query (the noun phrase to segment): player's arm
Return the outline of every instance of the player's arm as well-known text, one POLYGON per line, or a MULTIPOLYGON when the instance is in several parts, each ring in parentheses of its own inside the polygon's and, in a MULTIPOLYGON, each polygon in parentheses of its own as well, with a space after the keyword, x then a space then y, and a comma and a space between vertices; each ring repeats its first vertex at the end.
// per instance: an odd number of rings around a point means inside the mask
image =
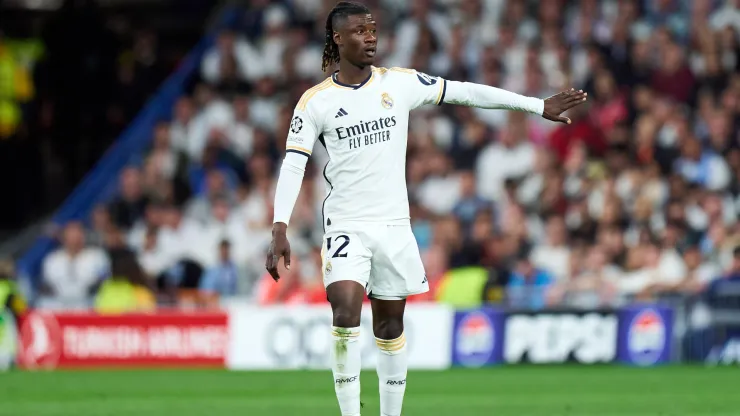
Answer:
POLYGON ((287 238, 287 228, 303 181, 306 165, 320 130, 310 109, 302 99, 296 108, 289 130, 286 147, 286 154, 281 167, 275 193, 274 208, 274 217, 272 233, 272 241, 268 250, 266 261, 266 268, 275 281, 279 280, 278 264, 280 257, 284 257, 285 268, 290 269, 290 245, 287 238))
POLYGON ((570 124, 570 119, 560 115, 564 112, 586 101, 587 94, 581 90, 576 91, 575 89, 564 91, 545 99, 524 96, 505 90, 481 84, 453 81, 444 81, 446 85, 446 92, 443 102, 448 103, 490 109, 501 109, 527 112, 540 115, 548 120, 570 124))
POLYGON ((569 118, 559 115, 586 100, 586 93, 572 89, 545 99, 524 96, 505 90, 480 84, 465 82, 451 81, 438 77, 434 77, 412 70, 396 69, 396 71, 405 72, 408 79, 404 84, 412 96, 411 109, 416 108, 422 105, 429 104, 440 105, 444 103, 468 106, 489 109, 499 109, 521 111, 540 115, 545 118, 554 121, 569 123, 569 118))

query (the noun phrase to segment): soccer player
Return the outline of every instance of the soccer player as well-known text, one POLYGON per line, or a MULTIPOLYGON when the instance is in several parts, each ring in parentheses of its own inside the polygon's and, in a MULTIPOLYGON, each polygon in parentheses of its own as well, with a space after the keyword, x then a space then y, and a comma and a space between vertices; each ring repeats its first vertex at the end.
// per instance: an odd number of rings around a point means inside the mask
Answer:
POLYGON ((341 415, 360 416, 360 346, 358 342, 361 311, 365 291, 371 300, 374 336, 380 352, 377 365, 379 379, 381 415, 396 416, 401 414, 407 371, 407 352, 403 319, 406 297, 428 291, 428 284, 418 248, 410 226, 409 206, 405 178, 405 165, 409 111, 424 105, 454 104, 484 108, 525 111, 553 121, 570 123, 562 113, 586 100, 586 93, 572 89, 543 100, 524 96, 485 85, 447 80, 408 69, 373 67, 377 39, 376 24, 369 10, 364 5, 341 1, 333 8, 327 17, 322 69, 338 63, 340 68, 323 82, 306 91, 295 107, 275 196, 273 239, 267 254, 266 267, 275 280, 279 280, 278 263, 282 256, 286 268, 290 268, 290 246, 285 233, 300 189, 306 164, 317 139, 326 148, 330 160, 323 171, 328 191, 322 210, 324 234, 322 250, 324 283, 333 314, 332 372, 341 415))

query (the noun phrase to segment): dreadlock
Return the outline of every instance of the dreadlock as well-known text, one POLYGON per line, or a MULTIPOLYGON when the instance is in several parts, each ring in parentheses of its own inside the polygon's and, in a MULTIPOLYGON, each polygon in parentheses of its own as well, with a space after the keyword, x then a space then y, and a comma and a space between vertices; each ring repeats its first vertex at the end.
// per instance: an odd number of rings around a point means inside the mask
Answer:
POLYGON ((333 64, 340 62, 339 50, 337 45, 333 40, 334 26, 340 18, 345 18, 352 15, 365 14, 370 14, 369 10, 365 5, 347 1, 339 1, 329 13, 326 22, 325 42, 322 59, 322 71, 324 71, 333 64))

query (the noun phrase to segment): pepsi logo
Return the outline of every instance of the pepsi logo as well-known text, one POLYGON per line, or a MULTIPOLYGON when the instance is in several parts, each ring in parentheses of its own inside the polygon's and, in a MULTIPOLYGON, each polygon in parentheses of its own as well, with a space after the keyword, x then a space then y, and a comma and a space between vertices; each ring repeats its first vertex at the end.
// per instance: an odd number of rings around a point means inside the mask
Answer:
POLYGON ((496 336, 495 328, 489 316, 484 313, 479 311, 468 313, 460 320, 456 330, 456 335, 455 350, 461 364, 470 367, 479 367, 487 364, 493 355, 494 351, 496 336))
POLYGON ((639 365, 646 366, 652 365, 658 362, 663 354, 667 347, 666 323, 661 315, 653 309, 645 309, 636 314, 630 322, 628 329, 628 352, 632 361, 639 365))

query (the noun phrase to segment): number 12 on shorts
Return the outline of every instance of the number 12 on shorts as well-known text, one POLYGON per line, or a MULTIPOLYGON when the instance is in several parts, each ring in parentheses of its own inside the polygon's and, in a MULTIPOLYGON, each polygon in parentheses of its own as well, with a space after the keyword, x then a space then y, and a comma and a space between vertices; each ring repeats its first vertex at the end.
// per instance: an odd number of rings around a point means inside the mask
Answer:
POLYGON ((350 240, 349 236, 345 235, 339 235, 334 237, 326 237, 326 243, 327 253, 333 258, 343 258, 347 257, 347 253, 343 251, 349 244, 350 240), (335 252, 331 255, 332 240, 339 245, 335 252))

